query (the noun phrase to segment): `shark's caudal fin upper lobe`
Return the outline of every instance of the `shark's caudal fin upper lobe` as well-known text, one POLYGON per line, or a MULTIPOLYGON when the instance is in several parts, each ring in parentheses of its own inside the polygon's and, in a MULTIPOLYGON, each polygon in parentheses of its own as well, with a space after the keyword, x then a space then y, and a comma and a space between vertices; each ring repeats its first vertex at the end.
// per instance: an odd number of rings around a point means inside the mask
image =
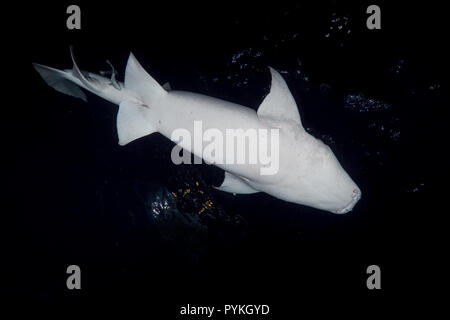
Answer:
POLYGON ((87 101, 87 98, 85 94, 78 85, 69 80, 69 75, 67 72, 56 69, 36 63, 32 63, 34 67, 48 85, 52 87, 56 90, 62 93, 67 94, 80 99, 87 101))

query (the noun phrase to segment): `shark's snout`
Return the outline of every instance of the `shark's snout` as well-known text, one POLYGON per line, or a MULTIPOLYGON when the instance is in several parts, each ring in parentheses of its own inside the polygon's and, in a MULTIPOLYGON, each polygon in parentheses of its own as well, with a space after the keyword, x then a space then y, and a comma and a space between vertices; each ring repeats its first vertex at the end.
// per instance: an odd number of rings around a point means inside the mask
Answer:
POLYGON ((361 197, 361 193, 360 189, 356 187, 353 191, 351 195, 351 199, 349 203, 344 207, 341 209, 334 211, 334 213, 341 214, 347 213, 347 212, 351 211, 356 204, 360 199, 361 197))

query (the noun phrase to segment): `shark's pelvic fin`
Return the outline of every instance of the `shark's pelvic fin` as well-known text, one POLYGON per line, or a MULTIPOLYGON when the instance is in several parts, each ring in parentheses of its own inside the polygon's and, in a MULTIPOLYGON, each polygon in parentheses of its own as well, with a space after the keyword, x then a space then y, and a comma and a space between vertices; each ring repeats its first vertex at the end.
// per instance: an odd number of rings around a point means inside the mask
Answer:
POLYGON ((284 121, 293 121, 301 126, 301 121, 297 105, 286 83, 280 74, 273 68, 269 67, 271 74, 271 88, 269 93, 262 102, 257 111, 258 117, 284 121))
POLYGON ((126 89, 134 93, 141 101, 150 102, 155 99, 164 95, 168 93, 156 80, 151 77, 139 63, 135 57, 132 53, 130 53, 125 72, 125 79, 124 84, 126 89))
POLYGON ((123 146, 137 139, 150 134, 157 131, 151 124, 145 113, 149 112, 147 108, 142 108, 142 105, 136 104, 128 101, 124 101, 120 104, 117 119, 117 129, 119 141, 119 145, 123 146))
POLYGON ((250 194, 259 192, 247 184, 243 179, 232 174, 228 172, 225 172, 225 178, 221 186, 219 187, 215 187, 216 189, 227 192, 238 194, 250 194))
POLYGON ((56 90, 62 93, 70 95, 74 97, 79 98, 87 102, 87 98, 84 92, 80 89, 78 85, 67 79, 67 74, 63 71, 59 70, 39 64, 33 63, 34 68, 35 68, 47 84, 52 87, 56 90))
POLYGON ((162 86, 166 91, 170 91, 172 90, 171 86, 169 82, 167 82, 162 86))

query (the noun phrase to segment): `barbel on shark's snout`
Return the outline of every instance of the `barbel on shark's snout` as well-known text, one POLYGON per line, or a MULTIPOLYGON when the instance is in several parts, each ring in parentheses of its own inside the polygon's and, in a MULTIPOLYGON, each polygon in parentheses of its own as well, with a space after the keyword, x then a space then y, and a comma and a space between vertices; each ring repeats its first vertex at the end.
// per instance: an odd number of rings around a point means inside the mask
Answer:
MULTIPOLYGON (((76 63, 71 49, 73 69, 60 70, 34 63, 33 65, 48 85, 63 93, 86 100, 86 96, 79 86, 119 106, 117 118, 117 128, 120 145, 125 145, 141 137, 157 132, 170 139, 173 131, 182 128, 193 133, 195 121, 202 121, 205 127, 224 133, 228 130, 264 130, 279 129, 278 149, 279 153, 279 168, 274 175, 260 175, 261 169, 265 164, 259 162, 250 164, 218 163, 206 158, 204 160, 225 170, 225 180, 218 189, 228 192, 245 194, 263 192, 283 200, 336 213, 345 213, 353 209, 361 196, 361 191, 341 165, 329 147, 311 135, 303 128, 297 105, 285 81, 277 71, 269 67, 271 75, 271 88, 269 93, 264 99, 257 111, 241 105, 204 95, 183 91, 167 90, 149 75, 131 52, 126 66, 124 83, 117 82, 114 67, 111 78, 80 70, 76 63)), ((197 150, 185 141, 180 141, 179 146, 201 158, 206 155, 201 150, 197 150)))

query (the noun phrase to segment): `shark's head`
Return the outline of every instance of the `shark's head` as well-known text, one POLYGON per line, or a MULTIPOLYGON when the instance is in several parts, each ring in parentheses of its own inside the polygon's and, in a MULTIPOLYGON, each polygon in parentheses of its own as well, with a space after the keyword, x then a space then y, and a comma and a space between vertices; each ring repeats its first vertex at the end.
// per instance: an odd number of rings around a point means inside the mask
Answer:
POLYGON ((340 164, 331 149, 320 140, 313 137, 303 127, 298 107, 287 85, 281 75, 274 69, 270 68, 272 80, 270 92, 261 104, 257 112, 259 119, 269 126, 281 129, 279 142, 280 160, 280 167, 278 178, 274 177, 273 181, 265 187, 260 189, 287 201, 304 205, 339 214, 345 213, 351 210, 361 197, 361 191, 340 164))
POLYGON ((350 177, 340 164, 330 147, 325 144, 304 131, 294 139, 295 146, 292 150, 292 158, 293 160, 289 166, 290 172, 286 177, 287 187, 289 190, 289 201, 302 204, 339 214, 346 213, 352 210, 355 205, 361 197, 361 191, 354 181, 350 177))

